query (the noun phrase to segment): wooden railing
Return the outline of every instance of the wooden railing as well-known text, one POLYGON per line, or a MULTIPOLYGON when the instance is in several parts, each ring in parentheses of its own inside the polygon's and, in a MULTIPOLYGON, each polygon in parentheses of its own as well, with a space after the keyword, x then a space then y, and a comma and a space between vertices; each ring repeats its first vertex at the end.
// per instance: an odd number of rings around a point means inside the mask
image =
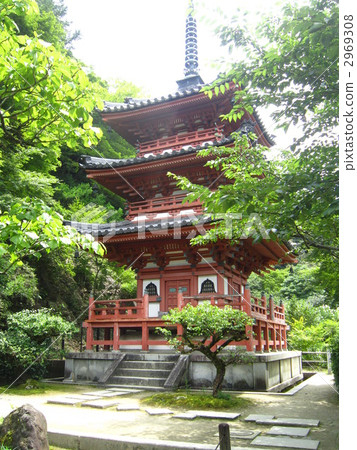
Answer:
POLYGON ((121 319, 126 319, 131 318, 135 319, 146 318, 148 317, 148 307, 149 303, 148 296, 144 296, 144 298, 111 300, 101 301, 94 301, 93 297, 90 303, 89 312, 89 320, 107 321, 110 320, 117 321, 121 319))
MULTIPOLYGON (((175 196, 155 198, 143 201, 136 202, 130 203, 129 208, 129 212, 127 217, 128 221, 140 214, 151 214, 149 213, 156 214, 162 212, 174 213, 176 211, 181 211, 183 207, 182 203, 186 196, 186 194, 180 194, 175 196)), ((196 201, 189 204, 188 208, 198 212, 202 212, 202 204, 200 201, 196 201)))
POLYGON ((166 149, 176 150, 180 150, 186 143, 193 147, 201 144, 205 140, 209 141, 213 141, 217 139, 216 134, 222 134, 223 127, 218 128, 211 128, 192 132, 188 132, 160 139, 149 141, 144 142, 139 144, 139 156, 143 156, 148 153, 152 153, 155 155, 160 153, 166 149))
MULTIPOLYGON (((117 351, 121 345, 140 345, 143 350, 147 350, 150 345, 164 345, 165 341, 149 340, 149 327, 165 326, 165 322, 160 318, 149 317, 149 296, 145 294, 143 298, 95 301, 90 297, 89 318, 84 325, 87 329, 87 349, 91 349, 95 346, 102 346, 106 349, 112 348, 117 351), (141 339, 129 340, 120 340, 120 329, 127 327, 141 328, 141 339), (94 329, 104 329, 108 335, 109 329, 113 329, 113 338, 111 339, 107 336, 103 339, 94 338, 94 329)), ((246 327, 247 340, 235 343, 237 345, 245 345, 248 351, 262 351, 287 349, 285 316, 284 305, 275 305, 272 297, 267 300, 264 294, 259 298, 251 297, 249 289, 245 289, 244 295, 225 295, 212 293, 189 296, 183 296, 182 292, 178 292, 177 305, 180 309, 189 304, 196 306, 205 300, 220 308, 224 308, 227 305, 244 312, 253 319, 253 324, 246 327)))

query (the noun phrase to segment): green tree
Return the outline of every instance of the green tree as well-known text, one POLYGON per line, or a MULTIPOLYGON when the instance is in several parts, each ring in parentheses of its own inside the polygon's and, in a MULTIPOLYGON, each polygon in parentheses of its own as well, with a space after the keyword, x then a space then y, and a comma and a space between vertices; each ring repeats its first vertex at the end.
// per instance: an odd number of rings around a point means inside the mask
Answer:
POLYGON ((64 227, 62 217, 39 200, 30 202, 30 198, 26 204, 24 202, 12 204, 8 211, 0 212, 0 242, 1 268, 0 275, 4 275, 10 270, 13 265, 23 265, 22 259, 32 257, 40 258, 43 252, 48 252, 64 246, 72 246, 76 248, 81 248, 92 251, 102 255, 104 254, 104 249, 103 245, 95 241, 92 236, 80 234, 73 228, 65 225, 64 227))
POLYGON ((170 329, 162 328, 158 327, 157 330, 164 335, 170 345, 182 353, 190 353, 198 351, 205 355, 212 363, 216 369, 216 374, 213 384, 213 396, 216 398, 221 389, 227 366, 231 364, 238 363, 244 359, 244 355, 237 351, 232 353, 222 354, 222 352, 229 344, 247 339, 246 330, 246 326, 252 324, 252 320, 247 314, 240 310, 236 310, 229 306, 226 306, 222 309, 212 305, 208 301, 194 307, 190 303, 180 310, 178 308, 172 309, 163 318, 168 326, 173 325, 178 325, 182 326, 182 335, 174 338, 170 329))
POLYGON ((41 39, 54 45, 58 51, 64 52, 72 47, 70 46, 80 35, 79 31, 71 32, 69 29, 69 23, 65 18, 67 10, 62 0, 36 0, 38 7, 38 11, 30 11, 25 15, 13 16, 18 26, 19 34, 26 35, 32 37, 38 36, 41 39))
POLYGON ((102 132, 93 126, 90 114, 94 107, 101 105, 79 63, 56 50, 54 46, 47 43, 38 38, 17 34, 17 26, 12 17, 18 18, 27 14, 38 14, 37 4, 32 0, 4 0, 0 6, 0 91, 0 139, 2 147, 0 158, 0 191, 3 203, 13 196, 22 197, 30 195, 48 199, 52 193, 51 185, 56 181, 51 173, 59 164, 60 149, 63 144, 74 148, 80 141, 86 146, 95 145, 102 132))
POLYGON ((42 309, 37 311, 24 310, 8 317, 7 321, 8 327, 6 331, 0 331, 0 353, 2 362, 0 370, 0 375, 8 379, 14 380, 14 376, 20 376, 25 373, 34 378, 39 378, 43 377, 46 366, 46 360, 50 357, 59 357, 61 353, 58 337, 70 337, 76 330, 74 325, 53 314, 50 309, 42 309))
MULTIPOLYGON (((231 111, 222 118, 231 122, 245 118, 245 114, 260 106, 274 105, 273 117, 277 124, 287 130, 292 123, 302 125, 303 134, 288 151, 283 152, 278 159, 269 158, 269 150, 257 144, 257 136, 236 134, 233 148, 220 147, 203 150, 199 155, 212 156, 209 166, 222 172, 232 182, 227 185, 214 185, 214 191, 191 183, 186 178, 177 178, 181 187, 191 192, 189 200, 201 198, 208 213, 238 214, 242 217, 233 224, 233 238, 238 239, 249 233, 254 239, 278 239, 291 242, 294 249, 307 252, 311 261, 318 262, 321 268, 320 279, 328 278, 337 305, 338 259, 338 149, 336 129, 338 117, 338 4, 335 0, 311 0, 309 4, 284 3, 280 14, 275 17, 265 17, 254 31, 244 25, 244 14, 239 14, 228 23, 219 27, 218 32, 224 44, 241 50, 245 55, 205 90, 209 97, 223 94, 232 82, 236 84, 235 103, 231 111), (252 224, 252 213, 259 215, 262 226, 258 227, 252 224)), ((203 242, 216 239, 226 233, 223 222, 215 229, 196 240, 203 242)))

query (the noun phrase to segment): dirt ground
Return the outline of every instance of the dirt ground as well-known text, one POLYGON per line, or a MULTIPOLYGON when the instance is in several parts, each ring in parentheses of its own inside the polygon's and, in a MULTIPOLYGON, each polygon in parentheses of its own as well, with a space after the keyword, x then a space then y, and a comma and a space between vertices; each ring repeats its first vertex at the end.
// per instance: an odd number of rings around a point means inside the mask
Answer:
MULTIPOLYGON (((103 434, 119 436, 129 436, 144 439, 155 439, 198 443, 217 444, 218 425, 222 420, 197 418, 192 421, 174 419, 170 415, 156 416, 151 416, 144 411, 131 411, 119 412, 114 409, 104 410, 95 410, 88 408, 47 404, 48 395, 28 396, 24 397, 4 394, 0 399, 0 418, 8 414, 13 408, 26 403, 30 403, 45 414, 49 430, 82 433, 103 434)), ((307 380, 302 389, 292 396, 272 394, 244 393, 242 397, 249 398, 254 404, 236 412, 242 413, 240 418, 229 422, 231 429, 249 429, 264 432, 271 427, 243 421, 250 414, 269 414, 279 417, 314 419, 320 419, 320 426, 311 429, 308 438, 320 441, 319 450, 338 450, 338 394, 335 389, 332 377, 323 373, 319 373, 307 380)), ((122 404, 140 405, 140 398, 151 394, 145 391, 119 398, 122 404)), ((232 447, 249 447, 250 440, 232 439, 232 447)), ((49 395, 53 398, 64 393, 49 395)), ((84 389, 79 386, 78 393, 84 389)))

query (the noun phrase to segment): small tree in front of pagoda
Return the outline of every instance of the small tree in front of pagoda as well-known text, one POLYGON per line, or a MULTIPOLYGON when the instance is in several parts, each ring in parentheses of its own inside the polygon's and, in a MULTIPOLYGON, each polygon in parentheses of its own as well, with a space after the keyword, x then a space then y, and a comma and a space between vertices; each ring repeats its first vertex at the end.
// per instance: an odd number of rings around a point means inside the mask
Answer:
POLYGON ((161 332, 170 345, 183 354, 187 354, 197 351, 205 355, 212 363, 216 369, 216 375, 213 381, 213 396, 217 397, 222 388, 227 366, 232 364, 236 364, 250 360, 245 351, 239 350, 229 351, 223 352, 230 344, 248 339, 246 332, 246 327, 252 324, 252 320, 245 312, 235 309, 228 305, 222 308, 212 305, 207 301, 197 306, 187 305, 181 309, 176 308, 171 310, 163 318, 168 326, 176 325, 181 325, 183 331, 177 336, 173 336, 171 330, 166 328, 158 327, 157 331, 161 332))

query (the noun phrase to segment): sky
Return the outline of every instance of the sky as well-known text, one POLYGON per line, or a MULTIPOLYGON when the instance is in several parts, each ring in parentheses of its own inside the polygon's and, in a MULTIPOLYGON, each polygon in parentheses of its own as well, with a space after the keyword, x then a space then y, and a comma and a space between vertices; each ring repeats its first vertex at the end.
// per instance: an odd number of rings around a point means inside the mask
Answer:
MULTIPOLYGON (((71 22, 72 29, 81 31, 81 39, 74 43, 73 54, 86 64, 93 67, 95 73, 107 80, 118 79, 129 81, 142 88, 148 97, 161 97, 177 90, 176 81, 184 77, 185 37, 185 22, 189 0, 64 0, 67 7, 67 20, 71 22)), ((245 18, 252 23, 264 13, 276 10, 276 1, 258 0, 243 1, 239 0, 195 0, 197 17, 199 72, 205 83, 212 82, 224 68, 218 61, 231 59, 226 48, 220 45, 219 38, 214 34, 215 23, 222 18, 217 12, 218 7, 227 18, 237 13, 237 6, 245 9, 249 7, 249 15, 245 18)), ((276 130, 268 114, 259 110, 269 134, 275 135, 277 144, 284 148, 290 144, 297 132, 291 132, 287 135, 280 130, 276 130)))

